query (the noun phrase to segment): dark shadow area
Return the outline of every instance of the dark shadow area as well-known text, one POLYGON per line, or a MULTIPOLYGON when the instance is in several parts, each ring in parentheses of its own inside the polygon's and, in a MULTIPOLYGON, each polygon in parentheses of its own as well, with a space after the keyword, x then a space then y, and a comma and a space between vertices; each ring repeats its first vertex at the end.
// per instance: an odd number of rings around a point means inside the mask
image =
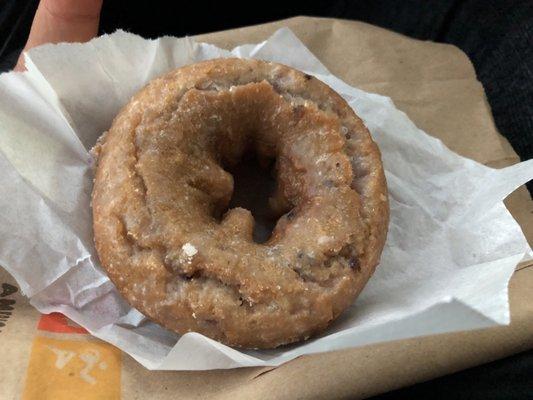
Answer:
POLYGON ((371 400, 421 399, 444 400, 454 399, 475 400, 528 400, 533 398, 533 380, 531 374, 533 370, 533 351, 531 350, 516 355, 429 381, 421 383, 371 398, 371 400))
POLYGON ((274 191, 276 186, 276 180, 273 173, 273 162, 266 168, 261 167, 257 159, 254 155, 247 155, 235 166, 227 167, 226 170, 233 175, 234 181, 234 190, 232 198, 229 205, 229 209, 237 207, 245 208, 252 212, 255 221, 253 234, 253 238, 256 243, 265 243, 270 237, 273 229, 277 221, 277 216, 273 214, 269 206, 268 200, 274 191))

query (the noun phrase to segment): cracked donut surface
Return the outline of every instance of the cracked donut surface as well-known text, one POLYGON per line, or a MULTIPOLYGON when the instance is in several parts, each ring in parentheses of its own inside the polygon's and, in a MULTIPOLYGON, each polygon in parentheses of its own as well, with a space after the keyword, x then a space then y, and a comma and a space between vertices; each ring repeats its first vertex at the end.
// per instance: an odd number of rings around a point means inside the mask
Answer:
POLYGON ((362 122, 344 100, 330 88, 315 78, 283 65, 254 60, 217 59, 180 68, 152 81, 125 106, 101 141, 92 199, 95 243, 101 263, 120 292, 132 306, 163 326, 179 333, 198 332, 232 346, 251 348, 270 348, 304 339, 322 331, 353 302, 375 269, 385 241, 388 221, 387 191, 379 151, 362 122), (233 177, 224 169, 235 164, 247 153, 255 153, 260 161, 273 160, 277 186, 269 201, 271 211, 279 218, 269 239, 263 244, 252 240, 254 220, 250 211, 242 208, 227 209, 233 190, 233 177))

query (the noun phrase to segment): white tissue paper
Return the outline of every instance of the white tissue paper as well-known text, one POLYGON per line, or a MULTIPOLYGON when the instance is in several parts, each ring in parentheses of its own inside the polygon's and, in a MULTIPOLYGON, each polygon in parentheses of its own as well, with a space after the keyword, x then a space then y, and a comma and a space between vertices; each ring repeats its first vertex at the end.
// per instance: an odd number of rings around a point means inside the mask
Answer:
POLYGON ((516 266, 530 250, 523 233, 502 202, 507 195, 533 177, 533 160, 502 169, 492 169, 453 153, 438 140, 421 131, 388 98, 356 89, 332 75, 288 29, 281 29, 262 44, 237 46, 232 52, 186 38, 180 39, 169 37, 149 40, 121 31, 95 39, 85 44, 46 45, 32 50, 26 56, 27 72, 0 75, 0 262, 14 277, 33 305, 42 313, 61 312, 100 338, 118 347, 149 369, 170 370, 198 370, 256 366, 277 366, 300 355, 364 345, 377 342, 509 323, 508 282, 516 266), (229 56, 255 58, 280 62, 314 75, 340 93, 363 119, 381 149, 390 193, 391 219, 387 243, 378 269, 354 305, 320 337, 295 345, 267 351, 245 351, 234 349, 196 333, 180 336, 164 329, 144 317, 124 301, 99 265, 93 243, 90 201, 92 182, 92 161, 89 151, 132 95, 150 80, 174 68, 212 58, 229 56))

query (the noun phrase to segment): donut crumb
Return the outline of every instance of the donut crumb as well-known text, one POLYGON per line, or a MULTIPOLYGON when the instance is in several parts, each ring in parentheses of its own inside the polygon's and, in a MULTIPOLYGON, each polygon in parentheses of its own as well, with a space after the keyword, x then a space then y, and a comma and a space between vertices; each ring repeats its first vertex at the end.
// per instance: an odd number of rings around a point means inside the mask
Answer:
POLYGON ((182 247, 182 249, 184 253, 187 257, 193 257, 198 251, 195 246, 190 243, 185 243, 182 247))

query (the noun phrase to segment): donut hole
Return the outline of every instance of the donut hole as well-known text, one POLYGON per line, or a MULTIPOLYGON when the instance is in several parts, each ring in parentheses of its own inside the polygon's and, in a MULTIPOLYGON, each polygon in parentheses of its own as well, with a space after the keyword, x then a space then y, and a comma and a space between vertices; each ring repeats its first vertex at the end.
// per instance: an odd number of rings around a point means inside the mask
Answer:
POLYGON ((232 196, 227 209, 223 211, 222 215, 230 209, 240 207, 249 210, 252 214, 254 218, 253 241, 260 244, 266 242, 271 236, 273 230, 277 222, 279 215, 274 214, 269 204, 269 199, 275 191, 276 185, 276 181, 274 171, 274 159, 269 159, 260 163, 255 152, 247 152, 237 164, 229 165, 225 165, 224 169, 232 175, 234 180, 234 187, 232 196))

